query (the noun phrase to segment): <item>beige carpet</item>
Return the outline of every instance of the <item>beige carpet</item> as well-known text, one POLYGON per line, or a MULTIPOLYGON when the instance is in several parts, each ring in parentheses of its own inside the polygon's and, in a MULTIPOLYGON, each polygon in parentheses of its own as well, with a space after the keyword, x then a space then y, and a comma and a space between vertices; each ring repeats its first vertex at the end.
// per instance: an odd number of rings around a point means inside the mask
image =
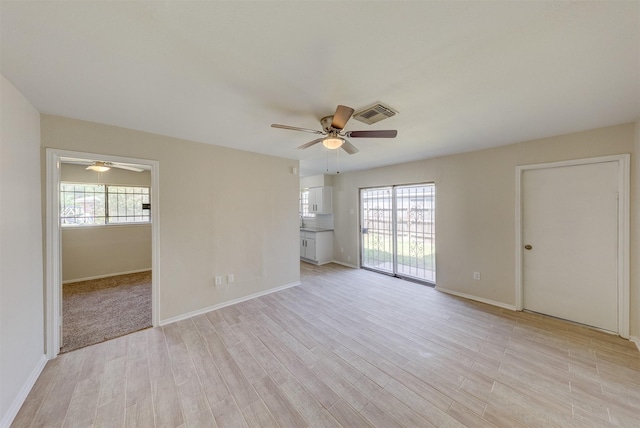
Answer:
POLYGON ((60 352, 66 352, 128 334, 151 326, 151 271, 130 274, 73 283, 63 285, 63 346, 60 352))

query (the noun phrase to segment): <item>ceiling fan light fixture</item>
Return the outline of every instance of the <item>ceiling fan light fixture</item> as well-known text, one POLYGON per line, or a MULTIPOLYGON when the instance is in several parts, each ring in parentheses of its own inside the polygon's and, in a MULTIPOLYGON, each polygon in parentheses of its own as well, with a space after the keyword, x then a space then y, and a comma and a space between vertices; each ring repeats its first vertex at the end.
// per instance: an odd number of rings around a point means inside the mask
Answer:
POLYGON ((337 149, 341 147, 344 142, 345 141, 341 138, 332 136, 324 139, 322 142, 325 147, 329 149, 337 149))
POLYGON ((85 170, 90 170, 98 172, 105 172, 111 169, 108 165, 107 167, 104 162, 94 162, 93 164, 88 166, 85 170))

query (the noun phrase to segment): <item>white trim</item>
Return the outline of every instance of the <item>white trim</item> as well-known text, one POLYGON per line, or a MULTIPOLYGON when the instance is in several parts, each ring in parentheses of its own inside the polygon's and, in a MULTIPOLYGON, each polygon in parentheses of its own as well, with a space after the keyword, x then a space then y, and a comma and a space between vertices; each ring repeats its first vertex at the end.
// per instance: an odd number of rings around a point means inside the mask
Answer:
POLYGON ((618 334, 624 338, 629 338, 630 330, 630 256, 630 155, 622 155, 622 157, 619 161, 618 186, 620 190, 618 201, 618 217, 619 227, 618 252, 619 256, 618 263, 618 280, 619 284, 618 305, 619 310, 618 319, 618 334))
POLYGON ((495 306, 514 311, 516 310, 516 306, 508 304, 476 296, 444 288, 436 286, 437 287, 433 287, 438 291, 453 295, 467 299, 495 306))
POLYGON ((116 273, 112 273, 101 275, 94 276, 75 279, 65 280, 61 281, 63 285, 73 283, 85 281, 105 278, 123 275, 152 271, 152 268, 146 268, 142 269, 116 273))
MULTIPOLYGON (((61 226, 63 230, 77 230, 96 229, 100 229, 102 228, 107 229, 124 227, 137 226, 151 226, 151 221, 146 221, 144 222, 133 222, 119 223, 97 224, 66 224, 61 226)), ((129 186, 132 187, 144 187, 142 186, 129 186)), ((125 185, 120 187, 126 187, 125 185)))
POLYGON ((138 164, 151 167, 151 205, 152 263, 152 326, 159 326, 160 290, 160 220, 159 216, 160 198, 159 162, 154 160, 141 159, 109 155, 46 148, 46 274, 45 297, 45 334, 46 354, 49 359, 54 358, 58 355, 60 347, 61 291, 62 280, 61 275, 61 232, 59 206, 60 158, 67 157, 93 159, 98 158, 105 161, 138 164))
POLYGON ((640 337, 634 336, 630 336, 629 339, 631 342, 635 343, 635 344, 639 351, 640 351, 640 337))
POLYGON ((524 305, 523 299, 522 236, 522 174, 527 170, 541 169, 611 162, 618 162, 618 259, 617 274, 618 292, 618 329, 617 334, 624 338, 629 338, 629 306, 630 302, 629 291, 629 244, 630 228, 629 224, 630 190, 630 154, 620 154, 599 157, 526 165, 516 166, 516 180, 515 233, 516 237, 515 248, 516 273, 515 282, 516 310, 524 310, 524 305))
POLYGON ((522 260, 522 203, 521 199, 522 175, 523 171, 521 166, 516 166, 516 182, 515 186, 516 190, 515 223, 515 238, 516 242, 515 249, 515 261, 516 265, 515 274, 515 309, 518 311, 523 311, 523 283, 522 260))
POLYGON ((60 347, 60 329, 59 329, 61 284, 61 232, 59 214, 59 198, 60 166, 59 157, 52 150, 46 149, 46 251, 45 318, 45 335, 46 355, 50 359, 58 355, 60 347))
POLYGON ((333 260, 323 261, 321 262, 303 257, 299 257, 302 262, 305 262, 313 265, 320 266, 331 263, 333 263, 333 260))
POLYGON ((28 395, 44 368, 48 360, 45 354, 43 354, 11 404, 7 412, 0 422, 0 427, 5 428, 9 428, 25 401, 28 395))
POLYGON ((187 319, 196 316, 229 306, 256 298, 296 286, 300 286, 301 281, 295 282, 272 288, 268 290, 252 294, 220 303, 176 316, 163 320, 161 320, 159 325, 162 326, 187 319))
POLYGON ((346 263, 339 261, 334 260, 330 263, 333 263, 347 267, 355 269, 360 269, 355 265, 346 263))

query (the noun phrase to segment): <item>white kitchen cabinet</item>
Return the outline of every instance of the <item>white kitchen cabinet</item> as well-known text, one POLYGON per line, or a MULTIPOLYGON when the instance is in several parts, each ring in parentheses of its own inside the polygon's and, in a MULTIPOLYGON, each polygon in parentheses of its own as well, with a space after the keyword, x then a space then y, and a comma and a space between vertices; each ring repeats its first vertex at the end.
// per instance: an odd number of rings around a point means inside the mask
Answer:
POLYGON ((300 253, 301 259, 320 265, 331 262, 332 261, 333 235, 333 231, 321 231, 317 232, 307 231, 300 231, 300 253))
POLYGON ((309 189, 309 197, 308 201, 309 213, 322 214, 328 214, 332 213, 332 187, 324 186, 326 187, 317 187, 309 189))
POLYGON ((300 241, 301 243, 301 258, 312 260, 316 261, 316 246, 315 233, 308 233, 308 235, 313 237, 307 237, 307 232, 302 232, 300 241), (303 238, 302 233, 306 234, 303 238))

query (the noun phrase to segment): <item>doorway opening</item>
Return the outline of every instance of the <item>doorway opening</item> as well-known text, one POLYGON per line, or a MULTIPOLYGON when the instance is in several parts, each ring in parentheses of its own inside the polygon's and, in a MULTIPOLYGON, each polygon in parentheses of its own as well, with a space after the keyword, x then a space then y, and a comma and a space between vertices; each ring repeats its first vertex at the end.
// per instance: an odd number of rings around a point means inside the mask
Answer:
POLYGON ((61 352, 67 352, 147 328, 152 326, 151 313, 152 304, 151 293, 152 270, 151 265, 151 168, 145 165, 108 162, 100 160, 61 157, 60 204, 62 280, 62 329, 61 352))
POLYGON ((361 225, 361 266, 366 269, 432 285, 436 283, 435 258, 435 183, 403 185, 360 189, 361 225))
MULTIPOLYGON (((110 288, 119 273, 123 283, 146 281, 146 296, 141 297, 145 309, 129 311, 130 319, 143 318, 145 326, 157 326, 159 322, 159 295, 158 288, 159 266, 159 220, 158 211, 159 179, 159 165, 157 161, 52 149, 46 149, 46 273, 46 350, 48 358, 54 358, 61 350, 66 351, 63 330, 65 326, 63 292, 63 283, 78 283, 82 292, 111 288, 106 296, 101 297, 98 306, 105 312, 121 298, 109 293, 117 290, 118 285, 110 288), (147 256, 134 263, 133 258, 123 256, 123 246, 108 247, 114 243, 114 235, 139 237, 137 246, 146 246, 147 256), (94 181, 84 173, 90 163, 101 167, 110 166, 114 174, 107 179, 104 169, 93 169, 94 181), (119 171, 147 175, 146 183, 135 183, 139 178, 125 177, 115 178, 119 171), (63 176, 63 166, 71 168, 63 176), (91 247, 83 251, 82 245, 91 247)), ((101 330, 109 321, 102 321, 95 335, 101 341, 132 332, 117 326, 109 334, 101 330)), ((81 319, 79 335, 85 332, 86 324, 81 319)))

